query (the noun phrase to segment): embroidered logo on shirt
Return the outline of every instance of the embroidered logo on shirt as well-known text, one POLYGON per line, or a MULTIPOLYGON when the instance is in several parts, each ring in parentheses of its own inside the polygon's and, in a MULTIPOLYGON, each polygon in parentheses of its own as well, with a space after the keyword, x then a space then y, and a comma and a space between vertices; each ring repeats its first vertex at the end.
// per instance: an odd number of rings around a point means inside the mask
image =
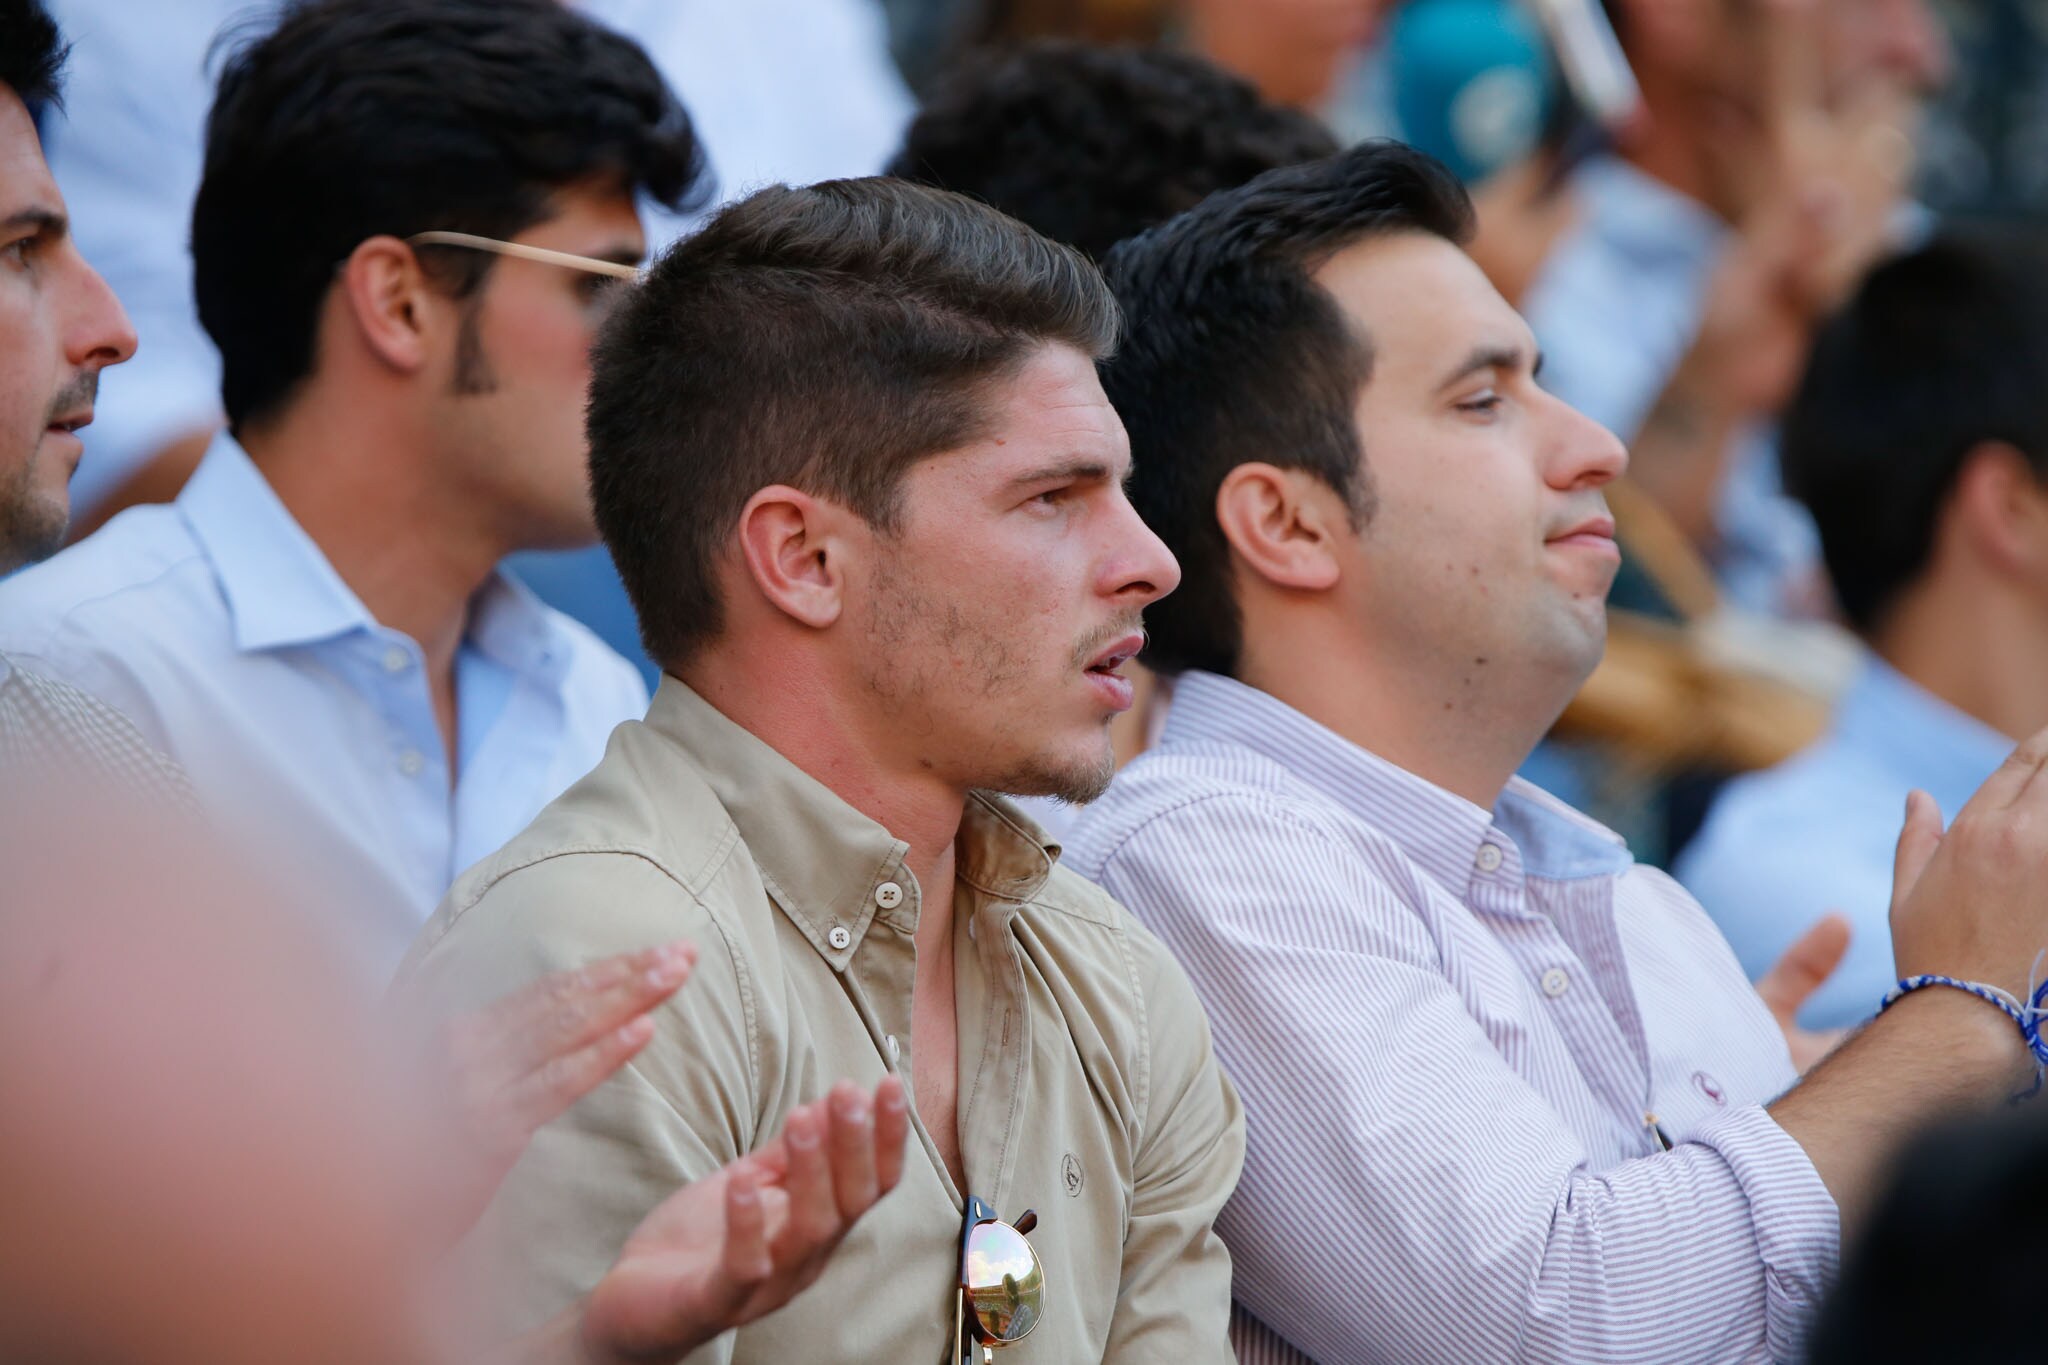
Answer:
POLYGON ((1084 1176, 1081 1164, 1075 1154, 1069 1153, 1064 1156, 1063 1169, 1063 1177, 1066 1190, 1070 1197, 1079 1197, 1084 1184, 1084 1176))
POLYGON ((1698 1089, 1717 1106, 1726 1106, 1725 1093, 1721 1085, 1714 1077, 1702 1071, 1696 1071, 1692 1076, 1692 1080, 1698 1089))

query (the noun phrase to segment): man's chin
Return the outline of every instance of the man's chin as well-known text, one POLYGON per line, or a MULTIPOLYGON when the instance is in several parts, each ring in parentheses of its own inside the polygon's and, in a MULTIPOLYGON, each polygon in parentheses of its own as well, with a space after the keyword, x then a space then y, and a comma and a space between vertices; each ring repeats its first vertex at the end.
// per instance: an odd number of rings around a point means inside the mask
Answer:
POLYGON ((1014 768, 997 780, 984 784, 986 789, 1016 796, 1047 797, 1078 805, 1090 803, 1104 793, 1116 773, 1114 751, 1105 744, 1099 753, 1066 757, 1043 755, 1014 768))
POLYGON ((69 499, 61 492, 54 496, 30 488, 15 490, 15 496, 0 504, 0 576, 53 556, 64 545, 69 525, 69 499))

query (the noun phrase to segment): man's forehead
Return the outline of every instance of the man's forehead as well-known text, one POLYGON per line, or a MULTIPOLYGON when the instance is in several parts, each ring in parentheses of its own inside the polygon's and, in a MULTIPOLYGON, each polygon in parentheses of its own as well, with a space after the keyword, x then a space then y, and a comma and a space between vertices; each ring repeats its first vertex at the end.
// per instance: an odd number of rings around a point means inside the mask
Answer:
POLYGON ((1103 391, 1092 359, 1072 347, 1056 343, 1039 347, 1007 381, 994 389, 997 400, 992 433, 1006 440, 1093 441, 1105 450, 1128 446, 1121 423, 1103 391))
POLYGON ((1040 478, 1083 477, 1098 473, 1120 481, 1129 473, 1129 443, 1123 425, 1102 390, 1091 359, 1071 347, 1051 343, 1034 352, 1021 366, 989 387, 987 420, 976 438, 947 456, 927 463, 935 474, 946 468, 953 479, 1002 483, 1040 478))
POLYGON ((26 212, 63 213, 63 201, 47 165, 40 139, 29 111, 10 86, 0 85, 0 221, 26 212))
POLYGON ((1315 272, 1316 281, 1334 297, 1352 325, 1371 342, 1375 371, 1406 364, 1433 368, 1480 348, 1519 351, 1533 361, 1534 341, 1526 321, 1500 294, 1476 263, 1457 245, 1436 235, 1417 231, 1382 235, 1357 243, 1335 254, 1315 272))

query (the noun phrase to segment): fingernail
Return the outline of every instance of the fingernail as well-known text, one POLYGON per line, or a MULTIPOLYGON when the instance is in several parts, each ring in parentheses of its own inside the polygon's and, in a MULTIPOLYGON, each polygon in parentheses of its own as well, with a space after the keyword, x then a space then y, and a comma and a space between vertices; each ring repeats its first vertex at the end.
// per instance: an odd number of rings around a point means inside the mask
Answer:
POLYGON ((857 1095, 841 1097, 838 1103, 838 1111, 842 1120, 848 1123, 861 1123, 866 1121, 867 1109, 863 1098, 857 1095))
POLYGON ((752 1185, 741 1185, 733 1190, 731 1198, 736 1202, 743 1204, 751 1204, 757 1202, 759 1195, 757 1190, 752 1185))
POLYGON ((812 1124, 793 1116, 787 1128, 786 1139, 792 1146, 807 1149, 817 1147, 819 1138, 812 1124))

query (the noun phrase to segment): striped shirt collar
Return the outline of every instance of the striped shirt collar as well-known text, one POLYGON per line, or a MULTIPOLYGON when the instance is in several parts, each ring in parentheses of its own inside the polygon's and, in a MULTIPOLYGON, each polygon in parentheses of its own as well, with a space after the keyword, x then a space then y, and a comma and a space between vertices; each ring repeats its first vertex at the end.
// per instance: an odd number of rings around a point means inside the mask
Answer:
POLYGON ((1386 834, 1424 872, 1454 891, 1468 884, 1480 847, 1490 837, 1510 844, 1525 875, 1557 880, 1615 876, 1633 863, 1621 836, 1517 776, 1511 780, 1491 812, 1361 747, 1267 693, 1219 675, 1191 670, 1177 678, 1160 747, 1222 743, 1240 746, 1272 760, 1320 796, 1386 834))

